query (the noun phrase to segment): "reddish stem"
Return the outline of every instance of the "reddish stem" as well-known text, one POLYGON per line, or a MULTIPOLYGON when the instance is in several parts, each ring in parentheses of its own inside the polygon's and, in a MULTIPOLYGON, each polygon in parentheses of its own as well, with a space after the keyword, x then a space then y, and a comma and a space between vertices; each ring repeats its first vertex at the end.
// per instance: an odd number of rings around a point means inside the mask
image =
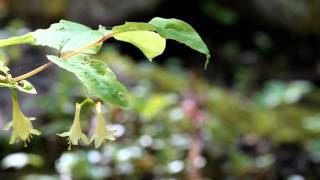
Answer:
MULTIPOLYGON (((104 36, 99 40, 96 42, 90 44, 82 48, 77 51, 63 55, 62 54, 62 58, 66 60, 83 52, 87 49, 97 45, 105 41, 113 35, 112 33, 111 33, 104 36)), ((22 75, 16 77, 11 80, 15 82, 23 80, 32 76, 46 69, 52 65, 53 63, 51 62, 49 62, 29 72, 22 75)))

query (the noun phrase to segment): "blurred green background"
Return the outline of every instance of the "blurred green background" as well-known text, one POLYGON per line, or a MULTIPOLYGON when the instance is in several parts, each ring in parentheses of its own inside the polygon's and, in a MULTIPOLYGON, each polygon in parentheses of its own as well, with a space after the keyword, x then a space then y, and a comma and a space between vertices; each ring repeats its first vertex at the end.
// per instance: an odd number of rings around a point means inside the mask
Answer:
MULTIPOLYGON (((66 71, 53 67, 31 78, 38 91, 38 96, 19 94, 24 112, 29 116, 37 116, 35 127, 43 132, 40 137, 35 137, 25 149, 22 144, 8 145, 9 133, 0 130, 0 179, 9 180, 21 179, 26 180, 115 179, 172 180, 176 179, 249 180, 282 180, 316 180, 320 178, 320 0, 245 0, 207 0, 189 1, 150 0, 0 0, 0 39, 22 34, 40 28, 47 28, 50 24, 62 19, 78 22, 96 28, 100 24, 107 26, 122 24, 126 21, 148 21, 155 16, 181 19, 191 24, 200 34, 211 50, 212 58, 207 70, 203 69, 204 57, 182 45, 169 40, 165 53, 150 64, 134 46, 109 40, 98 57, 110 65, 119 78, 128 88, 133 95, 133 108, 125 111, 107 106, 104 110, 109 124, 116 132, 117 140, 96 150, 93 146, 85 147, 75 147, 69 152, 66 140, 55 135, 67 130, 72 122, 75 102, 81 101, 85 91, 77 79, 66 71)), ((16 76, 46 63, 45 53, 50 53, 46 48, 36 48, 25 45, 0 49, 0 53, 8 56, 12 74, 16 76)), ((8 90, 1 88, 0 93, 0 128, 11 119, 11 104, 8 90)), ((82 116, 82 124, 86 132, 90 133, 93 117, 93 108, 86 108, 82 116)))

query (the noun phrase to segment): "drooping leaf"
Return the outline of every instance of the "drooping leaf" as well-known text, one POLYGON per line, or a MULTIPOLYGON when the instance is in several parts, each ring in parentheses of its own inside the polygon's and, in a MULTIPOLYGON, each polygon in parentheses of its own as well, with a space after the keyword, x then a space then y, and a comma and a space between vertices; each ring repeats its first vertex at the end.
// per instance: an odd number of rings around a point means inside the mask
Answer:
POLYGON ((88 31, 91 31, 92 29, 86 26, 76 23, 68 21, 62 20, 58 23, 55 23, 51 25, 48 29, 39 29, 32 33, 35 39, 34 45, 38 45, 47 46, 57 49, 59 52, 65 44, 74 36, 80 33, 88 31))
POLYGON ((125 24, 117 26, 114 26, 112 29, 112 33, 114 34, 126 32, 131 31, 147 31, 145 30, 154 31, 156 30, 155 26, 152 25, 152 24, 136 22, 126 22, 125 24))
POLYGON ((7 88, 19 90, 19 91, 31 94, 37 94, 36 90, 33 85, 29 82, 25 80, 21 80, 23 81, 16 82, 0 83, 0 89, 1 87, 5 87, 7 88))
MULTIPOLYGON (((94 43, 100 40, 104 35, 102 32, 95 30, 92 30, 88 31, 82 32, 74 36, 65 44, 61 50, 61 53, 64 54, 70 52, 74 52, 93 44, 94 43)), ((100 50, 102 43, 99 43, 94 46, 83 51, 83 53, 91 54, 95 54, 96 53, 100 50)))
POLYGON ((165 48, 166 44, 166 40, 156 33, 151 31, 128 31, 130 32, 125 32, 116 34, 115 33, 114 38, 118 40, 123 41, 130 43, 134 45, 141 50, 144 54, 150 61, 155 57, 162 54, 165 48))
POLYGON ((199 35, 194 29, 194 28, 187 23, 181 20, 175 19, 168 19, 157 17, 152 19, 149 23, 155 26, 156 27, 156 31, 163 37, 167 39, 170 39, 175 40, 188 46, 193 49, 206 55, 207 60, 206 61, 206 65, 204 66, 207 66, 210 57, 210 53, 208 48, 202 39, 199 35))
POLYGON ((129 105, 128 101, 126 100, 124 96, 126 92, 126 88, 117 80, 115 75, 108 66, 108 65, 100 61, 90 59, 86 56, 76 56, 71 58, 67 60, 64 60, 60 58, 55 56, 50 55, 46 57, 54 63, 63 68, 75 74, 85 86, 91 95, 96 96, 100 98, 104 101, 106 101, 118 106, 125 108, 127 108, 129 105))

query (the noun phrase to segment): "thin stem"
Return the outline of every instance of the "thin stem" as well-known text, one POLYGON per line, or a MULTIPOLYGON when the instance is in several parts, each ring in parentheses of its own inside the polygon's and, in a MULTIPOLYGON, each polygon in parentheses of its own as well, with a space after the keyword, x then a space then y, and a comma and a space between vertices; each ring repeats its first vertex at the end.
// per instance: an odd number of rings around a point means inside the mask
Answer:
POLYGON ((62 58, 66 60, 74 56, 79 54, 92 47, 98 45, 98 44, 103 42, 109 38, 114 34, 111 33, 109 34, 104 36, 99 40, 96 42, 94 42, 76 51, 69 53, 62 54, 62 58))
POLYGON ((17 101, 17 94, 15 90, 11 90, 12 97, 12 101, 13 103, 17 101))
MULTIPOLYGON (((76 55, 80 54, 85 51, 85 50, 94 46, 105 41, 113 35, 112 33, 111 33, 104 36, 99 40, 96 42, 90 44, 82 48, 77 51, 67 54, 62 55, 62 57, 60 58, 67 60, 72 57, 76 55)), ((51 66, 53 63, 51 62, 49 62, 29 72, 19 76, 12 79, 12 81, 16 82, 19 81, 26 79, 44 70, 51 66)), ((1 48, 1 43, 0 46, 1 48)))
POLYGON ((44 70, 53 64, 52 62, 49 62, 29 72, 14 78, 11 80, 15 82, 20 81, 24 79, 28 78, 44 70))

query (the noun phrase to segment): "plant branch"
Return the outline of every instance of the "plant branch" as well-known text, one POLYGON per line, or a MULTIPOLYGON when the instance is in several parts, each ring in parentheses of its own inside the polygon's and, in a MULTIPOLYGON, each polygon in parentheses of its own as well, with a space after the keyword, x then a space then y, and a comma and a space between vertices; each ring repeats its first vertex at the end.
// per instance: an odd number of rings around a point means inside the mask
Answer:
MULTIPOLYGON (((105 41, 113 35, 114 34, 110 33, 101 38, 101 39, 96 42, 90 44, 82 48, 77 51, 72 52, 67 54, 62 55, 62 57, 60 58, 67 60, 72 57, 78 55, 82 53, 86 50, 101 43, 105 41)), ((16 82, 19 81, 26 79, 44 70, 51 66, 53 63, 51 62, 49 62, 29 72, 19 76, 12 79, 12 81, 16 82)), ((0 46, 1 48, 1 43, 0 46)))
POLYGON ((20 81, 24 79, 28 78, 44 70, 53 64, 52 62, 49 62, 29 72, 14 78, 11 80, 15 82, 20 81))

